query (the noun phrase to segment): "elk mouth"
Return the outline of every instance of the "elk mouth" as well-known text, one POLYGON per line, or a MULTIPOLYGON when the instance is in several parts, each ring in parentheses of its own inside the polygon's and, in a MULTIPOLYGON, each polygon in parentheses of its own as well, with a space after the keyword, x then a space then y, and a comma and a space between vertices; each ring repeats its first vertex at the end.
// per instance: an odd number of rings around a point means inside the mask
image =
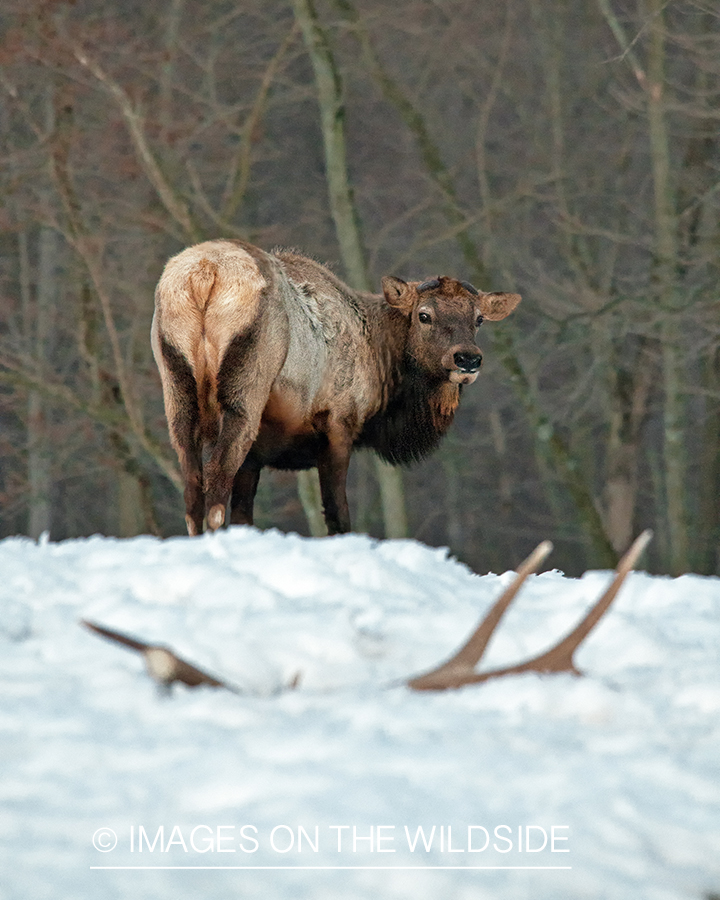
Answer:
POLYGON ((477 370, 473 372, 459 369, 456 369, 449 372, 448 380, 452 383, 463 385, 472 384, 477 378, 478 374, 477 370))

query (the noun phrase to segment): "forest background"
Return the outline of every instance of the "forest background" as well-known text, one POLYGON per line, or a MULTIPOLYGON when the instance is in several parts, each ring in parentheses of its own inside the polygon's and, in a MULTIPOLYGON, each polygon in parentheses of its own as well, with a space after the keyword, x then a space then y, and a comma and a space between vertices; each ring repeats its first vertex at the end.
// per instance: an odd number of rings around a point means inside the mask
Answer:
MULTIPOLYGON (((0 25, 0 535, 49 533, 53 540, 91 534, 184 534, 181 482, 164 420, 160 384, 148 343, 154 288, 167 258, 188 244, 211 237, 240 237, 264 247, 295 247, 329 265, 353 286, 378 288, 383 273, 422 279, 448 273, 486 290, 517 290, 524 301, 511 318, 479 332, 486 359, 479 381, 465 392, 454 426, 438 453, 397 476, 364 452, 353 457, 348 493, 356 530, 444 545, 478 571, 505 571, 543 537, 555 541, 554 564, 571 574, 612 564, 634 534, 648 525, 657 534, 647 560, 654 572, 718 574, 720 538, 720 11, 714 0, 401 0, 142 0, 4 0, 0 25)), ((265 472, 258 496, 257 524, 316 533, 312 479, 265 472)))

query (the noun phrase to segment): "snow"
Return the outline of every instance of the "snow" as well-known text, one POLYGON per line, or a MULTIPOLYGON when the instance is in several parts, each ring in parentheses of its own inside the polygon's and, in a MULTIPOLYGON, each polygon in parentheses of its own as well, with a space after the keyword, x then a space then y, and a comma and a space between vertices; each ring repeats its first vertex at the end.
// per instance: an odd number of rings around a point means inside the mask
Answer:
MULTIPOLYGON (((379 542, 355 535, 320 540, 235 528, 199 538, 117 540, 99 537, 55 543, 16 538, 0 541, 0 899, 7 900, 222 897, 453 900, 601 900, 701 900, 720 889, 720 580, 689 575, 674 580, 633 573, 610 611, 576 656, 585 676, 526 674, 446 693, 414 693, 397 682, 440 662, 463 641, 513 573, 476 575, 441 551, 410 541, 379 542), (235 685, 242 693, 177 685, 164 695, 146 675, 141 656, 82 629, 81 618, 172 648, 179 656, 235 685)), ((552 570, 531 578, 499 627, 481 667, 496 668, 545 649, 578 621, 612 576, 594 571, 577 580, 552 570)))

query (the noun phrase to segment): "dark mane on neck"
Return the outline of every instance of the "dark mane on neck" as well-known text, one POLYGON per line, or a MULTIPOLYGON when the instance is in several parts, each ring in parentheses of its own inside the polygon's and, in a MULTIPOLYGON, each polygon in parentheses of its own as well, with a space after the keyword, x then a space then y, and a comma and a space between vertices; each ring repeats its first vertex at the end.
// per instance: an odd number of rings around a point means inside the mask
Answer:
POLYGON ((394 391, 390 395, 386 407, 368 420, 355 444, 373 448, 383 459, 392 464, 408 464, 421 460, 436 448, 452 422, 459 397, 459 388, 446 382, 430 379, 417 365, 413 359, 406 357, 394 391))

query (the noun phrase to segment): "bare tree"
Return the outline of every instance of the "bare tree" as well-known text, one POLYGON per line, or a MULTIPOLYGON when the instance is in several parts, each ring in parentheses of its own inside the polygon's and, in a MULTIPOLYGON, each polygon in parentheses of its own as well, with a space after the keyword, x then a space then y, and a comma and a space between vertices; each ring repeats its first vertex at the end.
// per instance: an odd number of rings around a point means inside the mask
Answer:
MULTIPOLYGON (((325 153, 329 200, 343 261, 350 284, 358 289, 370 292, 371 286, 360 231, 360 223, 349 180, 344 122, 344 101, 341 77, 332 52, 327 34, 321 26, 312 0, 293 0, 293 8, 311 59, 316 83, 325 153)), ((407 537, 407 520, 401 471, 378 458, 374 462, 380 487, 386 538, 398 538, 407 537)))

